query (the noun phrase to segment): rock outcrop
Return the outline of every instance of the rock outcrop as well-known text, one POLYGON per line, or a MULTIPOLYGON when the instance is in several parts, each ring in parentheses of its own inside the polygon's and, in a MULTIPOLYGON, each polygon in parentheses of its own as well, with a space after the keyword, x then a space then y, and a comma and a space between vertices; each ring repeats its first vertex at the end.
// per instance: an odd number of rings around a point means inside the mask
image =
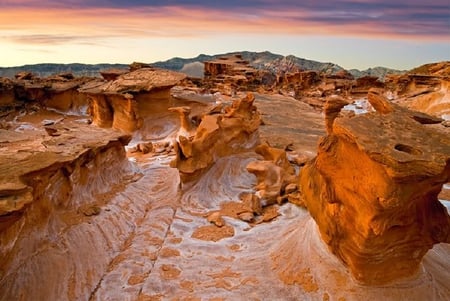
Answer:
POLYGON ((328 135, 320 141, 317 158, 306 164, 300 174, 299 183, 306 206, 318 225, 322 238, 332 252, 346 264, 356 279, 364 284, 381 285, 400 279, 414 276, 418 271, 423 257, 433 245, 441 242, 450 243, 450 219, 446 208, 436 199, 443 185, 450 180, 450 140, 449 136, 431 126, 423 125, 433 118, 407 110, 387 101, 378 90, 371 90, 368 95, 370 103, 378 111, 349 117, 334 116, 328 123, 328 135))
POLYGON ((7 78, 0 78, 0 108, 5 108, 9 106, 13 106, 15 99, 14 86, 13 81, 7 78))
POLYGON ((267 81, 270 76, 269 72, 265 70, 259 70, 249 65, 248 61, 243 60, 241 55, 236 54, 231 56, 220 57, 214 60, 204 62, 204 85, 220 92, 226 95, 233 95, 238 91, 254 91, 261 87, 262 84, 267 81))
POLYGON ((279 204, 288 199, 288 194, 297 190, 297 186, 293 187, 292 185, 288 188, 287 188, 290 184, 295 184, 295 171, 289 162, 285 150, 273 148, 266 144, 262 144, 255 149, 256 153, 260 154, 265 160, 252 161, 247 166, 247 171, 255 175, 257 179, 256 191, 255 195, 261 200, 261 204, 265 206, 277 203, 279 204))
MULTIPOLYGON (((234 101, 230 107, 225 107, 224 112, 204 115, 194 134, 191 137, 179 136, 176 146, 176 159, 171 162, 171 166, 179 169, 182 182, 188 182, 193 180, 206 171, 218 158, 249 150, 255 147, 258 141, 258 135, 257 131, 261 121, 259 113, 253 103, 255 98, 253 94, 249 94, 242 99, 234 101)), ((180 111, 182 116, 186 116, 181 112, 189 112, 184 109, 180 111)))
POLYGON ((100 73, 103 78, 108 81, 113 81, 115 80, 120 76, 130 71, 126 69, 116 69, 112 68, 112 69, 101 70, 100 73))
MULTIPOLYGON (((132 138, 128 135, 110 130, 101 129, 75 122, 61 122, 52 126, 57 135, 47 136, 42 128, 24 132, 0 130, 2 150, 0 160, 0 300, 65 300, 88 299, 91 292, 102 276, 114 254, 109 248, 119 248, 122 242, 119 236, 110 239, 103 231, 103 226, 110 233, 118 230, 117 224, 121 223, 116 213, 103 211, 109 200, 106 194, 129 182, 136 170, 127 159, 124 146, 132 138)), ((116 232, 125 233, 125 227, 116 232)))
POLYGON ((85 77, 76 78, 70 73, 64 73, 45 78, 39 78, 28 72, 22 72, 16 75, 16 78, 11 80, 4 78, 0 79, 0 107, 16 106, 32 103, 48 108, 70 113, 81 114, 85 113, 88 102, 86 96, 78 92, 78 88, 88 82, 94 79, 85 77))
POLYGON ((116 80, 105 82, 99 81, 90 83, 80 88, 81 92, 87 94, 90 101, 90 113, 93 119, 93 123, 101 127, 106 128, 111 127, 129 132, 133 132, 143 126, 143 119, 142 114, 153 106, 153 110, 157 111, 162 102, 166 104, 161 110, 166 110, 170 106, 169 102, 170 98, 170 89, 186 77, 186 75, 171 71, 144 67, 128 73, 118 76, 116 80))
POLYGON ((447 116, 450 120, 450 77, 449 73, 450 67, 450 62, 439 63, 426 65, 417 68, 403 75, 392 75, 386 78, 386 84, 389 91, 394 97, 399 104, 408 108, 437 116, 447 116))

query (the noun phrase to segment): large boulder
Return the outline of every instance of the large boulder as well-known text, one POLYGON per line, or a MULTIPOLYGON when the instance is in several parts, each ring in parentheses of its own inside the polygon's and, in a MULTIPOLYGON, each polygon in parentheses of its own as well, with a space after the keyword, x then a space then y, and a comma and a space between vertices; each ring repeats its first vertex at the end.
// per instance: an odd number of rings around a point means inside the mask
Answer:
MULTIPOLYGON (((381 285, 399 279, 413 276, 418 272, 422 258, 433 245, 441 242, 450 243, 450 218, 446 209, 439 201, 437 197, 443 185, 450 181, 450 137, 442 125, 424 125, 430 123, 439 122, 431 117, 413 112, 392 103, 382 97, 380 91, 372 90, 368 94, 369 101, 377 111, 350 117, 343 117, 336 114, 335 110, 330 110, 334 116, 327 121, 328 135, 322 138, 320 142, 317 157, 305 165, 300 174, 299 183, 305 204, 318 226, 322 238, 332 252, 346 264, 356 279, 364 284, 381 285)), ((337 106, 327 105, 331 107, 342 107, 340 102, 337 106)))

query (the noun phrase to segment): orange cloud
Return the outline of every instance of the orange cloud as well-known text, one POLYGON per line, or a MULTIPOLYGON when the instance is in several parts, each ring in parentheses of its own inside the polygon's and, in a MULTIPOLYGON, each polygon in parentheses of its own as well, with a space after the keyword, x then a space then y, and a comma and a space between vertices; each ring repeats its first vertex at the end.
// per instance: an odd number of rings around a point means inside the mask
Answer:
POLYGON ((252 13, 244 12, 240 13, 235 10, 230 12, 214 9, 205 9, 168 6, 150 8, 152 7, 130 9, 116 8, 76 9, 45 9, 5 8, 0 11, 0 38, 16 43, 25 44, 97 43, 101 43, 105 40, 115 38, 132 38, 175 37, 186 38, 205 37, 226 34, 238 35, 245 34, 275 35, 279 34, 288 35, 326 35, 382 38, 409 39, 431 39, 450 40, 449 35, 435 34, 423 34, 416 25, 409 27, 407 31, 400 31, 395 25, 395 20, 390 24, 378 23, 376 17, 359 18, 357 22, 326 22, 327 18, 312 17, 309 12, 300 10, 294 11, 275 10, 269 11, 256 10, 252 13))

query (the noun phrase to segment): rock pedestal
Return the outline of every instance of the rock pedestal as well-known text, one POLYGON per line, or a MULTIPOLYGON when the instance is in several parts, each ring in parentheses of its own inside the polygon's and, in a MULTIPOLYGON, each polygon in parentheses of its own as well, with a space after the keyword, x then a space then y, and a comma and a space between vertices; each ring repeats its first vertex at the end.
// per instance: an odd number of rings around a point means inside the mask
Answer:
POLYGON ((170 93, 170 89, 186 77, 186 75, 172 71, 149 68, 141 68, 119 76, 114 80, 106 82, 92 82, 87 84, 80 88, 80 92, 87 94, 89 99, 90 111, 93 119, 93 123, 101 127, 107 128, 111 127, 129 132, 133 132, 143 126, 143 108, 152 107, 152 101, 154 104, 152 109, 157 110, 162 101, 166 103, 165 111, 169 107, 170 93))

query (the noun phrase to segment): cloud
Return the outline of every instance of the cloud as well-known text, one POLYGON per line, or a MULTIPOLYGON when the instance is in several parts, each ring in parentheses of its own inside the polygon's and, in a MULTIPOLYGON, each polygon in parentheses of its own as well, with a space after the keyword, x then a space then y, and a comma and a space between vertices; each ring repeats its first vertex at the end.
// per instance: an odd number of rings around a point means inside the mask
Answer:
POLYGON ((36 34, 32 35, 23 35, 7 36, 3 38, 19 44, 35 44, 56 45, 61 44, 72 43, 81 41, 85 41, 87 37, 85 36, 66 36, 62 35, 40 34, 36 34))
POLYGON ((116 0, 82 1, 65 1, 3 0, 0 5, 0 37, 19 44, 61 45, 67 43, 96 43, 117 38, 149 38, 156 37, 187 38, 206 37, 216 35, 244 35, 248 34, 269 35, 324 35, 406 39, 450 39, 450 8, 447 1, 437 0, 426 2, 414 0, 386 1, 349 0, 325 1, 294 1, 256 0, 202 1, 198 0, 174 1, 145 1, 141 0, 121 1, 116 0))

